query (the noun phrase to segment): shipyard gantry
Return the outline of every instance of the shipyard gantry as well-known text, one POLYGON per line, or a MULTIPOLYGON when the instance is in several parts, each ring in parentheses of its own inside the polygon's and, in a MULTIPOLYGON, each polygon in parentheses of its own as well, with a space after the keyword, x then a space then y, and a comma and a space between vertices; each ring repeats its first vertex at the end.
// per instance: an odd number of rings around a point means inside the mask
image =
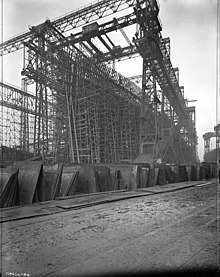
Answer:
POLYGON ((107 0, 94 3, 55 20, 49 20, 39 25, 30 27, 29 31, 0 44, 1 55, 6 55, 23 48, 22 85, 20 89, 6 83, 1 83, 1 122, 3 134, 1 144, 11 149, 36 156, 42 156, 45 162, 52 163, 60 162, 81 163, 110 163, 151 162, 160 159, 164 162, 173 163, 197 162, 197 139, 195 123, 195 106, 188 107, 188 101, 184 97, 184 87, 179 84, 179 69, 173 67, 170 58, 170 39, 162 37, 161 32, 162 28, 158 14, 159 8, 156 0, 107 0), (129 58, 132 66, 133 57, 140 57, 142 63, 141 74, 129 77, 125 77, 115 70, 115 64, 129 58), (121 43, 116 39, 120 33, 125 43, 121 43), (35 86, 35 93, 29 93, 29 86, 35 86))

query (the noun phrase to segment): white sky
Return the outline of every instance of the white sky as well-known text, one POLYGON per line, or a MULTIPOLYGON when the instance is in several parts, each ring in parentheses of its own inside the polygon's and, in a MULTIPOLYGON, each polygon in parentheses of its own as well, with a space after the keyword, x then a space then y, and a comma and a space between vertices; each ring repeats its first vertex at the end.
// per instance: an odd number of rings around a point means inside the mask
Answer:
MULTIPOLYGON (((160 8, 159 14, 162 24, 162 37, 170 37, 171 47, 171 61, 174 67, 179 67, 180 83, 185 89, 185 98, 192 100, 198 100, 190 105, 196 105, 196 119, 197 133, 199 140, 199 156, 201 160, 203 156, 203 142, 202 135, 207 132, 213 131, 216 124, 216 56, 217 36, 217 0, 159 0, 160 8)), ((29 25, 33 26, 42 23, 48 18, 52 20, 57 17, 61 16, 85 5, 94 2, 90 0, 9 0, 3 0, 3 39, 4 41, 23 32, 28 30, 29 25)), ((4 56, 4 63, 3 80, 20 87, 21 80, 20 73, 23 66, 22 51, 17 52, 4 56)), ((138 64, 137 73, 133 73, 135 67, 131 65, 131 60, 130 65, 131 74, 129 74, 129 64, 116 66, 116 69, 126 76, 136 75, 141 73, 141 64, 138 64)), ((130 37, 132 40, 133 33, 130 37)))

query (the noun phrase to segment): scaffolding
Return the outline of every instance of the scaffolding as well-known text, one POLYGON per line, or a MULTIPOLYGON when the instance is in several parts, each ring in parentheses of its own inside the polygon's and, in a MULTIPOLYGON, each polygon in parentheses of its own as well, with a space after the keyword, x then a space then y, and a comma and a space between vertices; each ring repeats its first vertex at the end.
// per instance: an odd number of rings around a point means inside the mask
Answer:
POLYGON ((100 163, 131 162, 140 155, 151 154, 156 158, 160 157, 165 162, 185 162, 197 160, 196 148, 197 144, 195 121, 195 108, 188 107, 184 98, 184 88, 179 85, 179 73, 178 68, 173 68, 170 58, 170 38, 163 38, 161 34, 162 27, 158 16, 159 8, 156 0, 129 1, 121 0, 108 0, 95 3, 53 21, 48 20, 40 25, 30 28, 30 31, 3 43, 0 47, 2 55, 24 48, 24 62, 22 72, 22 89, 17 89, 10 85, 1 82, 2 97, 1 101, 4 116, 3 137, 2 144, 17 149, 30 152, 36 156, 41 155, 45 161, 52 163, 58 162, 81 163, 100 163), (142 75, 131 78, 127 78, 118 73, 110 64, 139 55, 142 60, 142 75), (119 30, 128 44, 120 46, 110 38, 111 33, 119 30), (123 29, 134 25, 137 30, 130 40, 123 29), (35 95, 27 93, 29 84, 35 84, 35 95), (122 10, 128 14, 116 18, 116 14, 122 10), (97 40, 105 47, 105 51, 101 50, 95 42, 97 40), (105 23, 98 23, 100 18, 106 18, 105 23), (141 87, 134 80, 141 82, 141 87))

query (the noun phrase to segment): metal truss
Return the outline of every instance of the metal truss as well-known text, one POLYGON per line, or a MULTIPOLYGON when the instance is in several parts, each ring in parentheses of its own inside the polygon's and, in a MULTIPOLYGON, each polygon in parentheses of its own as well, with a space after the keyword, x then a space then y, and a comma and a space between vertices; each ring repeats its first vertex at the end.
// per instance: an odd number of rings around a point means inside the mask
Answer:
MULTIPOLYGON (((166 162, 180 162, 197 161, 197 141, 195 123, 195 107, 188 107, 184 97, 184 88, 179 85, 179 73, 178 68, 173 68, 170 58, 170 39, 162 37, 161 32, 162 27, 158 16, 159 8, 156 0, 109 0, 100 1, 52 21, 47 21, 37 26, 30 28, 30 31, 14 38, 0 45, 2 55, 24 48, 24 63, 22 74, 27 80, 36 83, 36 92, 33 98, 34 107, 27 105, 31 98, 27 99, 20 105, 7 99, 1 101, 2 106, 20 111, 20 144, 25 150, 30 144, 35 155, 42 155, 46 160, 84 163, 111 162, 130 162, 139 155, 151 154, 155 157, 159 157, 166 162), (114 70, 109 64, 137 56, 141 57, 143 62, 142 75, 126 78, 114 70), (125 40, 126 44, 121 46, 111 38, 111 34, 119 30, 125 40), (33 133, 33 141, 29 142, 29 120, 27 114, 34 114, 33 133), (131 40, 126 34, 125 29, 136 25, 136 30, 131 40), (123 10, 127 12, 116 18, 116 13, 123 10), (107 19, 103 24, 98 24, 100 17, 107 19), (136 84, 141 82, 141 87, 136 84), (102 45, 102 51, 98 44, 102 45)), ((24 91, 20 95, 26 95, 24 91)))
MULTIPOLYGON (((76 28, 97 20, 104 17, 131 7, 135 4, 136 0, 103 0, 85 7, 76 11, 74 11, 64 16, 52 21, 53 26, 62 33, 66 35, 72 30, 76 28)), ((1 55, 7 54, 18 50, 23 48, 23 44, 29 40, 33 38, 33 33, 30 31, 24 33, 9 40, 1 44, 0 43, 1 55)), ((44 24, 39 24, 41 25, 35 26, 36 30, 41 30, 44 24)))
POLYGON ((2 106, 1 109, 2 128, 1 129, 2 133, 1 138, 1 143, 6 146, 15 148, 25 151, 31 151, 32 144, 33 140, 33 124, 35 113, 35 104, 36 100, 34 96, 11 85, 0 82, 1 101, 0 104, 2 106))

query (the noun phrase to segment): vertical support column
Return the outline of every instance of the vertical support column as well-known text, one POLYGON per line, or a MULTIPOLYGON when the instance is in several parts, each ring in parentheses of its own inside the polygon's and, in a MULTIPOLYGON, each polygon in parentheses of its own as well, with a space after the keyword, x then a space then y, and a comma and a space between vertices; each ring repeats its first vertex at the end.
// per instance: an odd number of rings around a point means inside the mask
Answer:
MULTIPOLYGON (((21 150, 29 152, 29 117, 27 112, 23 111, 21 113, 21 129, 20 140, 20 144, 21 150)), ((23 78, 22 81, 21 87, 23 91, 27 92, 27 84, 25 80, 23 78)), ((23 103, 22 103, 24 108, 27 109, 28 107, 28 100, 24 95, 23 97, 23 103)))
POLYGON ((157 157, 159 153, 158 138, 159 134, 158 125, 157 106, 158 105, 156 85, 156 77, 154 73, 153 74, 153 92, 154 98, 153 96, 154 102, 154 114, 155 126, 155 130, 154 147, 154 155, 157 157))
POLYGON ((143 154, 142 138, 143 134, 143 123, 144 113, 145 97, 146 85, 146 81, 147 75, 146 77, 147 64, 145 59, 143 57, 143 61, 142 78, 142 86, 141 103, 140 119, 139 136, 139 154, 143 154))
POLYGON ((67 107, 68 123, 69 135, 70 151, 70 163, 71 163, 75 162, 74 155, 73 139, 72 132, 72 124, 71 119, 70 106, 68 97, 68 93, 66 89, 66 95, 67 107))
MULTIPOLYGON (((40 77, 39 77, 37 82, 36 83, 36 95, 35 112, 34 135, 34 155, 40 155, 44 158, 48 151, 49 140, 48 133, 48 116, 47 93, 47 89, 40 77)), ((46 60, 43 59, 43 55, 38 55, 37 53, 35 62, 36 66, 36 70, 39 75, 46 75, 47 66, 46 64, 46 60)), ((45 45, 42 36, 39 36, 38 41, 38 45, 39 49, 43 52, 45 51, 45 45)))
MULTIPOLYGON (((70 102, 72 117, 73 121, 74 135, 74 139, 76 151, 76 159, 78 163, 80 163, 79 152, 78 140, 77 135, 76 124, 75 111, 74 104, 73 93, 74 95, 73 86, 71 91, 70 89, 70 102)), ((71 66, 71 77, 70 75, 71 82, 69 83, 73 84, 74 82, 74 77, 73 79, 75 67, 72 64, 71 66)), ((75 77, 76 76, 75 80, 76 82, 75 87, 77 87, 77 71, 75 77)), ((77 68, 75 69, 77 70, 77 68)))

